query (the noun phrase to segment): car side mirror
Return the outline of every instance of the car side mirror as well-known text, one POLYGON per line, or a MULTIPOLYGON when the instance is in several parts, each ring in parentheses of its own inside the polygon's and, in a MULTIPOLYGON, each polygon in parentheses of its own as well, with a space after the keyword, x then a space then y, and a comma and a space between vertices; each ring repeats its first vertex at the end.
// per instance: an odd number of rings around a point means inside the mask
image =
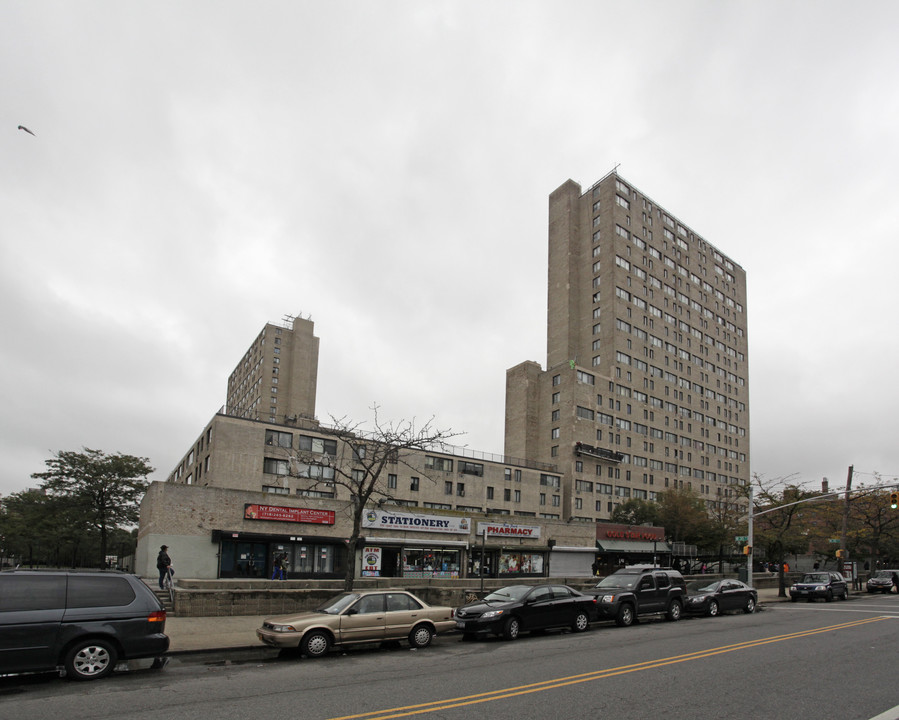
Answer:
POLYGON ((359 613, 359 611, 357 608, 353 607, 354 608, 349 608, 345 613, 345 615, 349 616, 354 615, 359 613))

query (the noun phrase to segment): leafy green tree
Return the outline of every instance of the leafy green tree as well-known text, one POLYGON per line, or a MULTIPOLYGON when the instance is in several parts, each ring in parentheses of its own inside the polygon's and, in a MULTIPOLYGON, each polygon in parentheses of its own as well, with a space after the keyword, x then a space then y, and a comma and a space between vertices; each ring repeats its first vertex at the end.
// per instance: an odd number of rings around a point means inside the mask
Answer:
POLYGON ((787 555, 807 552, 809 545, 808 520, 809 514, 815 512, 810 503, 802 502, 814 499, 819 493, 806 490, 790 482, 790 478, 779 478, 769 481, 758 475, 753 475, 753 482, 757 490, 755 496, 754 545, 763 549, 767 558, 777 563, 779 568, 779 596, 786 596, 783 563, 787 555))
POLYGON ((657 524, 659 515, 658 507, 656 503, 638 498, 632 498, 615 507, 610 517, 611 522, 633 525, 657 524))
POLYGON ((108 540, 111 531, 119 526, 136 524, 139 517, 139 502, 148 486, 147 476, 154 471, 145 458, 118 453, 108 454, 98 450, 83 448, 83 452, 60 451, 45 462, 48 468, 45 472, 32 474, 33 478, 42 480, 42 488, 50 497, 66 499, 72 507, 84 514, 87 523, 99 533, 99 564, 103 564, 108 553, 108 540))
POLYGON ((658 507, 658 523, 665 528, 668 539, 675 542, 682 542, 708 549, 711 532, 711 524, 704 500, 693 490, 685 488, 671 488, 659 494, 657 503, 658 507))

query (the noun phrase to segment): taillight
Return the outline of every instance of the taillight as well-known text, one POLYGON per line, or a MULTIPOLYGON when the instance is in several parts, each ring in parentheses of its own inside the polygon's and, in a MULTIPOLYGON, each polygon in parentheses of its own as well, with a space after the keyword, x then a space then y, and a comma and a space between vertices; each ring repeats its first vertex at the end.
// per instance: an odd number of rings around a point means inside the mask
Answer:
POLYGON ((148 622, 165 622, 166 618, 166 613, 165 609, 160 611, 155 611, 150 614, 148 618, 148 622))

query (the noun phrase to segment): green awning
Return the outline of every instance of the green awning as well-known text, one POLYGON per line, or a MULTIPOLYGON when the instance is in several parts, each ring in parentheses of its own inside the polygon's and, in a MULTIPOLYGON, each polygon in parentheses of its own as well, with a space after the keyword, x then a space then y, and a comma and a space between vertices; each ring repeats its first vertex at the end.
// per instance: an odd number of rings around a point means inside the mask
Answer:
POLYGON ((659 553, 667 553, 671 552, 671 547, 667 542, 659 541, 655 543, 651 542, 632 540, 608 539, 596 540, 597 548, 604 552, 650 553, 654 552, 659 553))

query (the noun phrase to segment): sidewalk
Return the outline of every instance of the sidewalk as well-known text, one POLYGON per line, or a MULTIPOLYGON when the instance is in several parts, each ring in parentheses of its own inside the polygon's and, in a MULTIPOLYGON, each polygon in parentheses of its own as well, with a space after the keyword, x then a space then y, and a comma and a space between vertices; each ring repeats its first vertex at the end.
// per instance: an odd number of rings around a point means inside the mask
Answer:
MULTIPOLYGON (((267 647, 256 638, 255 630, 261 626, 265 616, 252 616, 192 617, 169 616, 166 622, 166 633, 170 639, 169 653, 180 653, 216 650, 259 648, 267 647)), ((777 588, 759 589, 759 605, 786 601, 790 598, 779 598, 777 588)))

